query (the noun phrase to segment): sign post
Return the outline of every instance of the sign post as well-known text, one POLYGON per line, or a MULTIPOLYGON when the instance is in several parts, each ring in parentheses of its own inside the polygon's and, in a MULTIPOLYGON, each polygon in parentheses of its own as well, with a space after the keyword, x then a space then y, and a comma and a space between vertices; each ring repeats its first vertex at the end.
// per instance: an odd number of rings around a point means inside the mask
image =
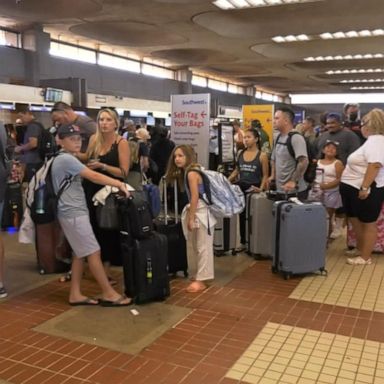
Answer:
POLYGON ((171 95, 172 114, 171 137, 176 145, 186 144, 192 146, 197 155, 197 161, 203 166, 208 169, 209 161, 209 134, 210 112, 210 94, 188 94, 184 95, 171 95))

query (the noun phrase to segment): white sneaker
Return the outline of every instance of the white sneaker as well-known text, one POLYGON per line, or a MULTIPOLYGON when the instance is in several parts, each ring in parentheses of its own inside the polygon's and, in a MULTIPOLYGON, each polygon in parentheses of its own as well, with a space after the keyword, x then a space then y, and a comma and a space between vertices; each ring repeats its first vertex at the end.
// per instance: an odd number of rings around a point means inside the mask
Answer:
POLYGON ((352 258, 348 258, 347 260, 347 264, 354 265, 368 265, 372 264, 372 259, 370 258, 366 260, 359 256, 352 258))
POLYGON ((332 232, 329 237, 332 239, 335 239, 342 235, 342 230, 338 228, 337 229, 335 228, 332 232))
POLYGON ((360 256, 361 254, 360 250, 356 249, 358 248, 354 248, 352 249, 346 250, 344 254, 347 256, 360 256))

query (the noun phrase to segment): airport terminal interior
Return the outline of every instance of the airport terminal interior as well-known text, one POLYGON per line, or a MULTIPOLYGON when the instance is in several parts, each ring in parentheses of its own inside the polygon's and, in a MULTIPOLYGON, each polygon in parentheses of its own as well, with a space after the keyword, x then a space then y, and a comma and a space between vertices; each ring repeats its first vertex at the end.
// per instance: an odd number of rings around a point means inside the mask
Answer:
MULTIPOLYGON (((333 111, 342 114, 345 102, 359 103, 360 118, 373 108, 384 108, 384 33, 383 0, 0 0, 0 121, 5 124, 16 124, 18 104, 28 105, 46 129, 52 125, 50 110, 56 101, 68 102, 79 114, 87 114, 94 119, 101 107, 113 107, 122 119, 131 119, 140 126, 160 124, 173 132, 171 95, 210 94, 210 123, 242 120, 243 105, 266 105, 292 107, 299 121, 309 115, 319 124, 321 113, 333 111)), ((60 274, 39 274, 34 244, 19 244, 17 228, 11 227, 1 232, 5 250, 5 286, 9 296, 0 299, 0 384, 284 384, 384 384, 384 255, 374 252, 371 265, 350 265, 346 264, 347 228, 343 228, 342 235, 328 243, 326 253, 326 274, 295 275, 285 280, 281 273, 272 273, 270 258, 252 257, 243 250, 234 255, 230 252, 215 257, 215 278, 203 292, 191 293, 185 291, 191 280, 181 274, 171 278, 171 294, 163 301, 117 308, 97 306, 68 306, 69 282, 59 282, 60 274)), ((84 294, 97 297, 100 289, 87 269, 83 278, 84 294)), ((123 269, 115 265, 110 272, 119 292, 123 290, 123 269)), ((189 260, 190 276, 194 271, 194 260, 189 260)))

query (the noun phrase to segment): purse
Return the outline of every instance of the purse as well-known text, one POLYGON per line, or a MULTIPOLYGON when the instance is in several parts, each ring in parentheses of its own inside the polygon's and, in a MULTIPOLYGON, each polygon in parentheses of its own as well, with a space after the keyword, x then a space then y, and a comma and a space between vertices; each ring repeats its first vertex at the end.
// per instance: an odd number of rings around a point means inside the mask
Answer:
POLYGON ((120 230, 120 223, 118 209, 117 194, 111 193, 106 199, 104 205, 98 205, 96 208, 96 217, 97 223, 99 228, 105 230, 120 230))

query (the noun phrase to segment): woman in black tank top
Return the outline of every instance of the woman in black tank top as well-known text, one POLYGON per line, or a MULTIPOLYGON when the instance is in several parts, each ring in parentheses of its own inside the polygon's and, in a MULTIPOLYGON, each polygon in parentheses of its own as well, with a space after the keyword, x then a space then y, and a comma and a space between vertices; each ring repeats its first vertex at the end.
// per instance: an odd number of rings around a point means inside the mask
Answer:
MULTIPOLYGON (((260 192, 265 189, 269 171, 269 165, 268 156, 260 150, 260 139, 258 131, 252 128, 244 132, 244 144, 246 149, 240 152, 238 156, 235 169, 229 177, 229 180, 238 184, 245 194, 250 193, 260 192)), ((246 216, 245 209, 240 215, 240 235, 242 247, 245 245, 245 222, 246 216)))

